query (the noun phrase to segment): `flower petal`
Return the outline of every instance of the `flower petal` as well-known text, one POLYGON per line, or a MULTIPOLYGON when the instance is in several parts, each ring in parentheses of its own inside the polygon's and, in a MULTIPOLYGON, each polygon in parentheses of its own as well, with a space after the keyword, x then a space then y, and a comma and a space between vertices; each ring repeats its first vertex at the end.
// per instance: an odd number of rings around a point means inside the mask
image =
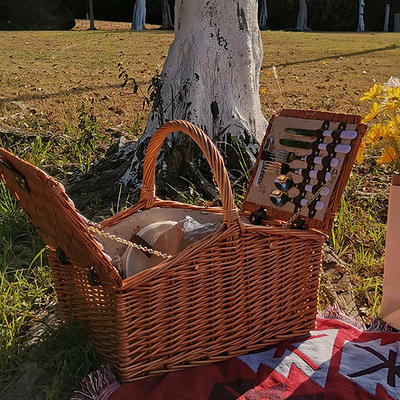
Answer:
POLYGON ((363 139, 358 150, 357 157, 356 159, 358 163, 362 163, 364 159, 364 150, 366 145, 364 140, 363 139))
POLYGON ((365 123, 369 122, 375 118, 379 113, 382 110, 377 102, 374 102, 370 112, 369 114, 365 116, 362 122, 365 123))
POLYGON ((397 158, 397 155, 395 149, 391 146, 387 149, 385 149, 383 154, 377 161, 377 163, 381 164, 385 163, 389 163, 393 161, 397 158))
POLYGON ((393 88, 398 87, 400 86, 400 79, 396 77, 391 76, 388 81, 383 85, 388 86, 393 88))

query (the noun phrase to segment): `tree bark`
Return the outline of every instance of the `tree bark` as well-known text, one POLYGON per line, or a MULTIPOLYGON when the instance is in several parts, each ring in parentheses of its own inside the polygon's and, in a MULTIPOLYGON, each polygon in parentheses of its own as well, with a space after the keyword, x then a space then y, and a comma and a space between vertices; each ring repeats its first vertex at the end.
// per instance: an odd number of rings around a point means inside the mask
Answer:
POLYGON ((267 0, 261 0, 261 4, 260 8, 259 17, 258 24, 259 22, 259 29, 262 30, 263 30, 267 29, 268 17, 267 4, 267 0))
POLYGON ((308 26, 307 25, 307 17, 308 19, 307 10, 307 5, 306 0, 299 0, 299 10, 297 20, 297 24, 296 29, 299 31, 304 31, 309 30, 308 26))
POLYGON ((146 0, 136 0, 134 7, 133 14, 131 29, 132 30, 138 31, 143 30, 145 29, 146 9, 146 0))
POLYGON ((173 24, 171 15, 170 6, 168 2, 168 0, 162 0, 162 29, 167 30, 169 30, 173 29, 173 24))

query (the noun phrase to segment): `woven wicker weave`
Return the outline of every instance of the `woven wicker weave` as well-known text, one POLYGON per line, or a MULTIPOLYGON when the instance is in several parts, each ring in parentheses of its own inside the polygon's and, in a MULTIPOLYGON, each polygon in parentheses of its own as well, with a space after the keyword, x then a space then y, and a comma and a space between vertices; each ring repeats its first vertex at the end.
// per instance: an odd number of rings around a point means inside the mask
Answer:
POLYGON ((218 361, 263 348, 279 341, 307 334, 314 327, 322 245, 325 235, 309 230, 284 230, 280 227, 256 226, 249 224, 245 215, 240 215, 234 204, 229 180, 221 157, 209 138, 197 127, 182 121, 174 121, 166 124, 155 133, 148 146, 144 163, 143 186, 139 202, 133 207, 103 222, 104 229, 114 233, 127 222, 133 226, 138 218, 161 209, 173 216, 180 213, 220 219, 223 223, 218 231, 187 248, 182 252, 154 267, 123 280, 88 230, 60 185, 46 174, 0 148, 0 174, 10 191, 14 194, 48 245, 48 254, 63 319, 75 318, 86 322, 98 349, 113 366, 123 382, 145 376, 218 361), (223 207, 203 208, 157 199, 154 194, 154 177, 157 153, 165 137, 176 130, 188 135, 199 145, 211 167, 220 192, 223 207))

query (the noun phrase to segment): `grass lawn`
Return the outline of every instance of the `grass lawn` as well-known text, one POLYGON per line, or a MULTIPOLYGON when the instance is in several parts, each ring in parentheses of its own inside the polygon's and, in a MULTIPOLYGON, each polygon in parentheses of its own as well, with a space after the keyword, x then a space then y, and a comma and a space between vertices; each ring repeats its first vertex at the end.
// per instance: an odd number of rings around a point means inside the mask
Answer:
MULTIPOLYGON (((122 135, 132 140, 141 135, 150 108, 142 108, 143 96, 133 94, 129 84, 122 88, 118 64, 122 63, 130 77, 134 77, 145 94, 152 77, 161 69, 173 37, 173 33, 154 30, 133 33, 126 30, 130 25, 97 22, 98 31, 77 30, 64 32, 0 32, 0 144, 44 169, 62 181, 90 167, 90 163, 103 155, 107 147, 122 135), (90 140, 90 147, 82 144, 84 139, 90 140)), ((320 33, 270 32, 262 32, 264 55, 260 80, 260 94, 263 112, 268 117, 285 107, 366 114, 368 107, 357 100, 375 82, 385 82, 391 75, 400 76, 400 34, 362 33, 320 33), (274 75, 272 66, 276 66, 278 79, 274 75)), ((0 315, 0 399, 3 388, 26 365, 20 363, 33 353, 27 353, 27 343, 32 343, 31 332, 55 297, 41 241, 4 187, 0 186, 0 315)), ((355 167, 338 213, 330 244, 339 256, 348 263, 358 306, 365 317, 378 314, 381 293, 387 202, 390 172, 376 167, 374 155, 370 155, 365 163, 355 167)), ((46 342, 54 363, 44 369, 46 378, 39 385, 40 398, 53 399, 68 398, 78 378, 96 366, 98 361, 87 341, 46 328, 46 342)))

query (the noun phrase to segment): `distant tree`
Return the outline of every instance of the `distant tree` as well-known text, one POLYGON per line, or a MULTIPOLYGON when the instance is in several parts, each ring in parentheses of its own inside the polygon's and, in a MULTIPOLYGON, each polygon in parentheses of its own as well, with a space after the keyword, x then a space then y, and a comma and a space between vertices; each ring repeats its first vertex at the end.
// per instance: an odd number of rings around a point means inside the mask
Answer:
POLYGON ((167 30, 173 29, 173 22, 172 20, 170 6, 168 0, 162 0, 162 29, 167 30))
POLYGON ((300 31, 304 31, 309 30, 309 29, 307 25, 307 5, 306 0, 299 0, 299 8, 297 20, 297 24, 296 29, 300 31))
POLYGON ((134 7, 132 21, 131 30, 139 31, 145 29, 146 9, 146 0, 136 0, 134 7))
POLYGON ((259 13, 259 20, 258 18, 259 29, 262 30, 267 28, 268 17, 267 4, 267 0, 261 0, 261 2, 259 5, 260 8, 259 13))
POLYGON ((93 0, 89 0, 89 10, 90 26, 89 30, 96 30, 94 22, 94 13, 93 4, 93 0))

